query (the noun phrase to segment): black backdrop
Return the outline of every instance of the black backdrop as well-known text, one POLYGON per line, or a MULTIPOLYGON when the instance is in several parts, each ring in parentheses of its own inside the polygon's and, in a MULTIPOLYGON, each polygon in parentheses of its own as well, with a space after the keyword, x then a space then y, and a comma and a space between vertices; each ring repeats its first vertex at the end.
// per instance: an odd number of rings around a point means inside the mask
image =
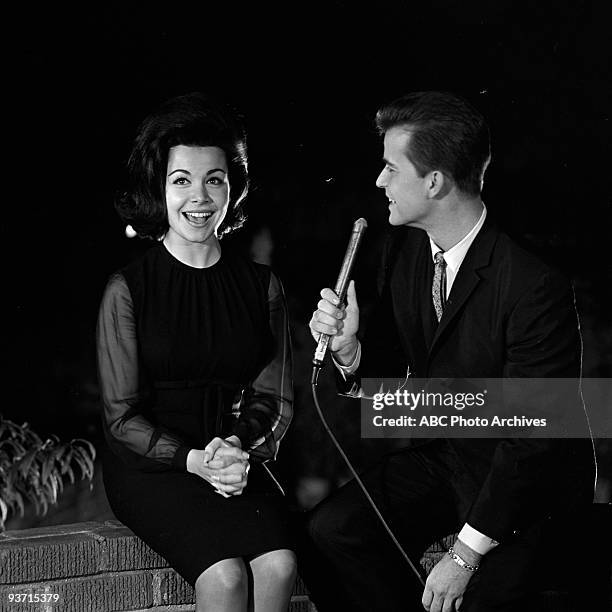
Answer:
MULTIPOLYGON (((498 2, 466 9, 461 2, 436 0, 423 9, 409 3, 369 3, 357 10, 348 2, 305 3, 244 9, 237 3, 127 7, 94 4, 85 11, 39 12, 24 6, 18 19, 6 21, 15 35, 5 68, 5 148, 6 211, 4 227, 8 347, 5 417, 29 421, 44 434, 99 436, 93 336, 97 307, 107 276, 147 245, 126 239, 112 203, 137 124, 149 110, 170 96, 197 90, 209 92, 232 104, 243 115, 248 129, 252 191, 247 203, 249 226, 233 239, 247 248, 262 230, 268 231, 274 248, 271 261, 283 279, 290 303, 297 356, 296 374, 302 415, 312 410, 304 389, 311 346, 305 327, 320 288, 333 282, 353 219, 365 215, 371 226, 356 274, 365 308, 372 296, 372 276, 387 217, 385 197, 373 185, 380 168, 381 149, 371 123, 378 104, 410 90, 451 89, 470 99, 489 118, 493 136, 493 161, 487 175, 484 198, 489 209, 510 231, 553 259, 575 279, 585 335, 585 365, 588 376, 611 375, 612 317, 603 300, 610 284, 610 210, 608 156, 610 93, 607 33, 601 5, 577 1, 519 8, 516 3, 498 2)), ((300 416, 291 443, 305 446, 323 439, 314 419, 300 416)), ((306 473, 318 470, 304 458, 294 464, 306 473)))

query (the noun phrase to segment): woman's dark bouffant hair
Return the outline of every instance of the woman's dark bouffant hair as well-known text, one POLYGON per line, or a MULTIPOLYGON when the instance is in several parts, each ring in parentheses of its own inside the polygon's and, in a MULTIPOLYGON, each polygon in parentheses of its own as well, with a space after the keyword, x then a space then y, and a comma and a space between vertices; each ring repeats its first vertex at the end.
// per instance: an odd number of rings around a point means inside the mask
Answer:
POLYGON ((131 226, 139 237, 160 239, 168 229, 165 189, 168 155, 170 148, 180 145, 191 146, 217 146, 225 152, 228 165, 228 174, 231 185, 229 207, 225 218, 219 230, 219 237, 243 226, 245 219, 241 206, 248 190, 246 134, 227 110, 204 94, 193 93, 172 98, 144 120, 140 127, 127 164, 127 190, 117 198, 115 206, 122 220, 131 226))

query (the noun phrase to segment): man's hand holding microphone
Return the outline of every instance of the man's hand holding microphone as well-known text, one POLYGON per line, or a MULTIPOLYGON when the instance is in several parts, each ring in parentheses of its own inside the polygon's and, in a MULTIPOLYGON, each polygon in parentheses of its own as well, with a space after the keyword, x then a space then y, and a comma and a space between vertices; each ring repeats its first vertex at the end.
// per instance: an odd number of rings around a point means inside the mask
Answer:
POLYGON ((321 298, 317 305, 317 309, 313 314, 309 324, 313 338, 318 342, 320 334, 326 334, 330 336, 330 341, 328 347, 331 351, 335 360, 341 365, 346 366, 353 363, 357 354, 359 343, 356 336, 359 326, 359 312, 354 281, 350 281, 346 297, 346 305, 340 303, 337 295, 332 289, 326 288, 321 291, 321 298))

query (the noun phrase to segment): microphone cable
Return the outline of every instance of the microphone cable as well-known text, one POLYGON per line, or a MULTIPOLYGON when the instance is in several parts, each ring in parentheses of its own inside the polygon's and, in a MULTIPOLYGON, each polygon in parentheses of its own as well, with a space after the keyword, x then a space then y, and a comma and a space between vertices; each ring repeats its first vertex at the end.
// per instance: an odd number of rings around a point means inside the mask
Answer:
MULTIPOLYGON (((317 390, 318 378, 331 336, 321 333, 313 359, 313 367, 311 379, 311 389, 314 403, 319 417, 327 433, 364 494, 367 500, 396 547, 424 588, 425 584, 422 576, 404 550, 383 516, 337 439, 331 430, 325 418, 318 401, 317 390)), ((368 225, 365 219, 360 218, 354 224, 351 237, 335 288, 335 292, 341 305, 345 300, 350 275, 363 234, 368 225)))
POLYGON ((317 387, 318 375, 321 365, 314 365, 313 370, 311 384, 312 397, 319 417, 327 433, 349 469, 353 477, 358 484, 380 522, 398 550, 405 560, 423 587, 425 587, 425 582, 422 576, 406 553, 377 506, 360 477, 329 426, 320 406, 317 394, 317 387))

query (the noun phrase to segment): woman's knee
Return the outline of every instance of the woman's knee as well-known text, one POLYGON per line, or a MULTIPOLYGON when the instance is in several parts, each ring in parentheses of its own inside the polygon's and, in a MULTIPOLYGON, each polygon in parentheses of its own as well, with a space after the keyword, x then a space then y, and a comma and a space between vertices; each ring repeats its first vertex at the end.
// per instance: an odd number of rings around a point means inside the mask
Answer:
POLYGON ((287 549, 279 549, 264 554, 254 559, 251 565, 254 571, 263 573, 267 577, 273 578, 276 582, 293 582, 297 575, 297 560, 294 552, 287 549))
POLYGON ((214 589, 216 593, 224 593, 228 595, 239 594, 247 589, 248 583, 248 578, 245 566, 241 559, 225 559, 213 565, 204 571, 198 578, 195 585, 196 597, 204 597, 210 594, 211 589, 214 589))

